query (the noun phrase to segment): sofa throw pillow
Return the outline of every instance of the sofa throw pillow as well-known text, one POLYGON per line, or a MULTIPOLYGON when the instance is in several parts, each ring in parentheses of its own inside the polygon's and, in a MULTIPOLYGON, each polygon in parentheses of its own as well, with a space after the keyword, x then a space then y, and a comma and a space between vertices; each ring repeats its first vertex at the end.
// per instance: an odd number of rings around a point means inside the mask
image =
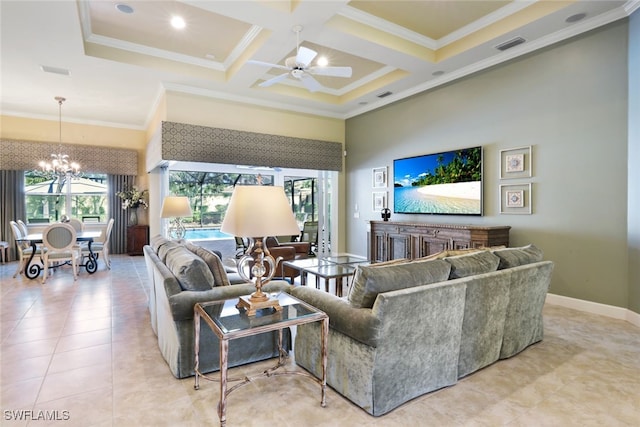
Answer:
POLYGON ((379 293, 435 283, 447 280, 451 266, 443 260, 433 260, 431 261, 421 261, 377 267, 369 266, 358 266, 355 273, 354 279, 349 291, 348 300, 351 305, 356 308, 372 308, 379 293))
POLYGON ((213 276, 209 268, 203 260, 184 246, 180 245, 168 251, 165 264, 176 277, 182 289, 190 291, 202 291, 211 290, 213 286, 214 280, 213 276))
POLYGON ((449 279, 461 278, 490 272, 497 270, 500 260, 498 257, 489 251, 480 251, 472 253, 444 258, 443 259, 451 265, 451 269, 449 279))
POLYGON ((149 244, 155 253, 158 254, 159 248, 166 243, 170 241, 170 240, 161 235, 156 235, 151 238, 149 244))
POLYGON ((493 253, 499 257, 500 261, 498 269, 510 268, 542 261, 543 259, 543 251, 532 244, 530 244, 522 247, 512 248, 507 248, 493 251, 493 253))
POLYGON ((158 256, 162 262, 166 264, 166 258, 169 251, 177 247, 182 247, 182 245, 172 240, 168 240, 158 248, 158 256))
POLYGON ((186 242, 184 246, 204 261, 212 273, 214 280, 214 286, 226 286, 230 285, 225 268, 219 256, 215 253, 206 249, 206 248, 186 242))

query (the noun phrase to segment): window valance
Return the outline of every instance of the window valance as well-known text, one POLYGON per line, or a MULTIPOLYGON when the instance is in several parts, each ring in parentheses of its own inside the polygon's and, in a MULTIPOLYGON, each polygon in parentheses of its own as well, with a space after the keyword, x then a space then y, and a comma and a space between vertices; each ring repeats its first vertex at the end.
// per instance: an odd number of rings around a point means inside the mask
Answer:
MULTIPOLYGON (((104 173, 114 175, 131 175, 136 176, 138 172, 138 153, 134 150, 96 146, 76 145, 68 145, 62 144, 63 152, 79 163, 83 171, 89 171, 95 173, 104 173)), ((49 159, 51 154, 58 151, 59 144, 28 141, 1 139, 0 144, 0 170, 29 170, 37 168, 39 161, 49 159)))
POLYGON ((342 144, 334 142, 226 129, 171 122, 162 122, 161 143, 161 155, 163 161, 182 161, 292 168, 341 171, 343 154, 342 144))

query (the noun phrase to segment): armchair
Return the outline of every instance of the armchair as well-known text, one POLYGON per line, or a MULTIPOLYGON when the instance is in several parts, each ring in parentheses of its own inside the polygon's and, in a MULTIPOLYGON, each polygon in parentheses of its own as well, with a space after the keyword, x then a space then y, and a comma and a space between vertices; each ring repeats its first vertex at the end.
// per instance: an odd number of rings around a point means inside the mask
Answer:
POLYGON ((274 258, 282 255, 283 259, 276 267, 276 276, 280 276, 289 279, 292 284, 295 278, 300 275, 300 271, 282 265, 283 261, 302 259, 307 258, 310 250, 310 242, 286 242, 280 243, 277 237, 267 237, 265 244, 274 258))

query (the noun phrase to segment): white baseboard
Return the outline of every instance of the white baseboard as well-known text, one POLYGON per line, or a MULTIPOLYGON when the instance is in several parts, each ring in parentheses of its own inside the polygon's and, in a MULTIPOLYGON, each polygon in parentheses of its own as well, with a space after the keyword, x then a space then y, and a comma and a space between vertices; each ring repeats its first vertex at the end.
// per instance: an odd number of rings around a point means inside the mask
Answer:
POLYGON ((640 314, 634 312, 628 309, 604 304, 587 301, 553 294, 547 294, 546 303, 553 305, 557 305, 581 311, 626 321, 640 328, 640 314))

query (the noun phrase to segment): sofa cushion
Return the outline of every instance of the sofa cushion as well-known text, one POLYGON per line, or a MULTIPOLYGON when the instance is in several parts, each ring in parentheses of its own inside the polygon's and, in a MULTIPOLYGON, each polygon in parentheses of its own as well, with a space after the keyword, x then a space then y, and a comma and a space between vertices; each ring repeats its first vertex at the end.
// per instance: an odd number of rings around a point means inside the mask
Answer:
POLYGON ((355 308, 372 308, 379 293, 440 282, 447 280, 451 267, 447 262, 440 260, 420 261, 408 263, 387 265, 382 267, 364 266, 359 265, 356 270, 353 282, 348 295, 348 301, 355 308))
POLYGON ((543 259, 543 251, 532 244, 526 246, 515 248, 507 248, 493 251, 494 254, 499 257, 500 260, 498 269, 510 268, 542 261, 543 259))
POLYGON ((198 256, 182 245, 178 245, 167 252, 165 263, 171 272, 175 275, 183 290, 198 291, 203 291, 212 289, 214 281, 213 275, 205 262, 198 256))
POLYGON ((225 268, 221 260, 217 254, 202 247, 186 241, 185 247, 198 256, 204 261, 209 268, 214 278, 214 286, 226 286, 230 285, 225 268))
POLYGON ((491 272, 497 270, 500 260, 498 257, 489 251, 479 251, 462 255, 447 257, 443 259, 451 265, 451 269, 449 279, 461 278, 491 272))

